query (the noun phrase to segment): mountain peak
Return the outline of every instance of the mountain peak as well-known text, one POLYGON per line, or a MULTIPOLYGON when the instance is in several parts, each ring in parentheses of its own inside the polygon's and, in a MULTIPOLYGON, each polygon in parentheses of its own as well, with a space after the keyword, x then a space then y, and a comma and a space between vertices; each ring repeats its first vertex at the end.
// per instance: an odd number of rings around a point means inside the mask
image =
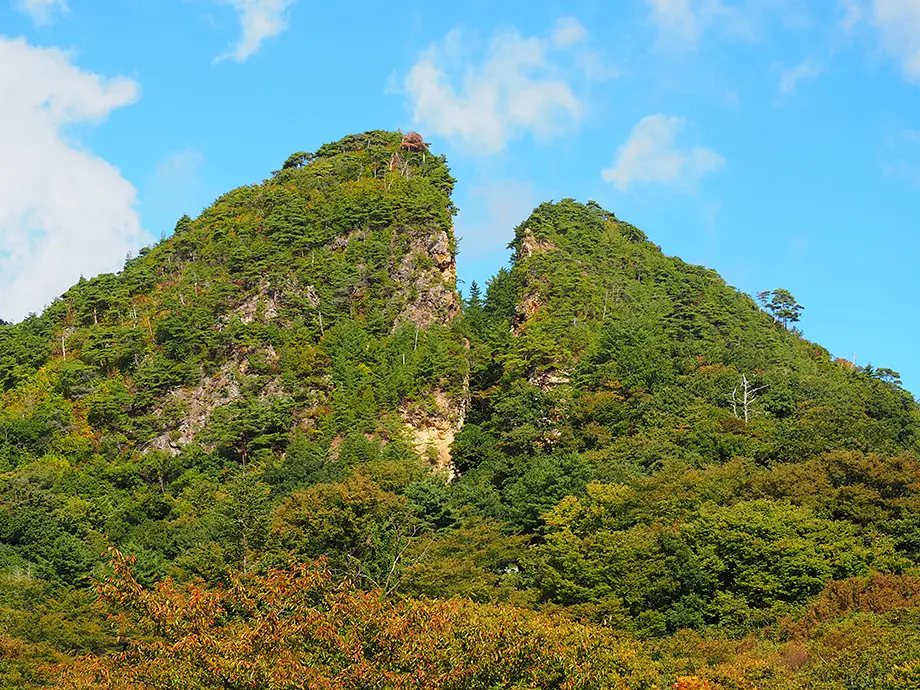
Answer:
MULTIPOLYGON (((420 135, 370 130, 322 146, 314 153, 293 153, 268 180, 226 192, 196 218, 182 217, 171 236, 126 262, 124 271, 79 282, 27 327, 18 328, 16 338, 44 341, 25 366, 15 360, 0 368, 8 387, 26 379, 35 366, 70 372, 78 365, 83 383, 66 389, 93 391, 118 387, 122 400, 107 414, 89 412, 103 434, 116 434, 133 446, 176 453, 193 441, 248 457, 252 444, 227 443, 213 428, 228 405, 238 426, 246 414, 286 433, 291 424, 268 417, 292 413, 306 432, 337 435, 357 428, 386 437, 402 434, 421 443, 423 428, 437 427, 443 437, 460 423, 463 366, 417 372, 434 347, 446 348, 448 358, 462 359, 462 342, 449 331, 462 306, 457 291, 451 193, 454 182, 444 157, 432 154, 420 135), (351 381, 348 385, 375 388, 357 426, 353 418, 329 417, 328 404, 341 390, 335 372, 337 352, 356 362, 367 356, 353 349, 355 340, 393 350, 384 368, 391 379, 387 384, 351 381)), ((437 437, 437 462, 446 463, 445 442, 437 437)), ((72 404, 83 405, 82 392, 72 404)))

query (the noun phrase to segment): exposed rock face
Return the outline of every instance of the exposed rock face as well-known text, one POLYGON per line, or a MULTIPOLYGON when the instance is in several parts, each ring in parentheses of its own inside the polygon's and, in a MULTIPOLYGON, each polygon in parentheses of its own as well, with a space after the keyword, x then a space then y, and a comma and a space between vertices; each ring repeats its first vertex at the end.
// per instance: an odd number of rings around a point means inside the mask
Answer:
MULTIPOLYGON (((525 280, 522 286, 523 295, 516 307, 516 316, 512 324, 512 333, 517 336, 526 322, 540 310, 542 304, 540 278, 531 270, 525 273, 525 280)), ((524 228, 519 244, 517 261, 529 259, 538 254, 556 250, 557 248, 553 243, 546 240, 538 239, 529 228, 524 228)))
POLYGON ((238 315, 242 323, 247 324, 257 321, 263 323, 270 323, 278 320, 285 306, 289 306, 293 295, 302 298, 315 309, 319 304, 319 298, 313 285, 302 285, 298 280, 296 275, 292 272, 278 285, 271 284, 267 280, 263 280, 255 291, 221 318, 225 325, 238 315))
POLYGON ((242 322, 247 324, 259 319, 266 322, 272 321, 278 316, 281 306, 279 301, 267 282, 263 282, 257 291, 230 313, 239 315, 242 322))
MULTIPOLYGON (((519 337, 529 320, 540 312, 546 301, 545 295, 552 285, 530 265, 523 273, 523 293, 516 307, 516 315, 512 322, 512 334, 519 337)), ((526 265, 527 260, 543 253, 559 250, 557 246, 550 241, 537 238, 528 226, 523 229, 519 244, 516 260, 526 265)), ((528 377, 528 382, 546 392, 560 386, 571 384, 569 372, 552 369, 532 372, 528 377)), ((548 442, 554 442, 553 438, 548 442)))
POLYGON ((546 372, 537 372, 528 378, 529 383, 540 388, 545 392, 547 392, 560 385, 566 385, 571 383, 571 379, 567 372, 551 371, 546 372))
POLYGON ((392 278, 406 290, 407 304, 393 325, 410 322, 423 329, 438 324, 444 325, 451 322, 460 313, 460 305, 456 290, 456 263, 450 244, 450 239, 445 231, 418 231, 413 229, 408 250, 393 270, 392 278))
MULTIPOLYGON (((235 359, 225 362, 218 373, 203 378, 197 387, 176 390, 171 393, 165 404, 156 411, 157 416, 164 416, 167 408, 177 406, 183 410, 183 414, 176 425, 160 434, 149 443, 146 450, 159 450, 176 456, 184 446, 194 441, 199 433, 206 427, 213 412, 219 407, 243 398, 239 381, 247 376, 248 362, 242 354, 235 359)), ((262 389, 259 397, 263 399, 283 396, 283 389, 279 377, 272 377, 262 389)), ((272 348, 264 353, 270 358, 277 359, 277 355, 272 348)))
POLYGON ((453 478, 454 474, 450 450, 456 434, 463 426, 467 404, 465 396, 460 400, 453 399, 440 390, 435 390, 432 395, 435 410, 423 410, 417 407, 404 407, 400 412, 407 426, 414 445, 420 456, 431 459, 438 470, 447 474, 448 478, 453 478))
MULTIPOLYGON (((228 362, 222 368, 219 374, 203 378, 197 387, 172 391, 167 404, 180 405, 184 410, 184 414, 177 427, 163 432, 149 443, 148 450, 159 450, 174 455, 178 454, 183 446, 193 441, 196 435, 203 429, 214 410, 221 405, 231 403, 241 397, 240 387, 232 374, 233 362, 228 362)), ((157 411, 158 415, 164 414, 162 408, 157 411)))
POLYGON ((535 315, 539 310, 541 306, 540 295, 534 292, 525 296, 516 306, 516 314, 512 324, 512 335, 519 335, 522 328, 529 318, 535 315))
MULTIPOLYGON (((456 264, 448 233, 443 231, 412 231, 409 248, 392 273, 394 281, 404 286, 407 299, 406 307, 394 322, 394 329, 402 323, 410 322, 422 330, 437 325, 447 325, 459 315, 461 307, 456 288, 456 264)), ((468 399, 468 375, 463 382, 464 395, 450 396, 440 389, 431 393, 431 405, 424 408, 419 405, 404 406, 400 411, 416 449, 423 458, 429 458, 437 469, 452 478, 454 474, 450 451, 455 435, 463 427, 468 399)))
MULTIPOLYGON (((449 324, 460 314, 461 306, 456 290, 456 266, 448 233, 443 230, 407 230, 409 238, 408 246, 392 259, 391 278, 399 286, 397 298, 405 306, 394 322, 394 328, 407 321, 422 329, 449 324)), ((240 383, 246 376, 247 363, 245 353, 240 353, 237 357, 225 363, 217 374, 203 378, 197 387, 173 391, 157 413, 165 417, 167 408, 180 408, 183 412, 177 423, 150 442, 147 447, 176 455, 206 427, 212 414, 217 407, 243 398, 240 383)), ((463 425, 466 406, 465 395, 456 400, 439 389, 431 394, 432 405, 423 407, 417 404, 403 407, 400 411, 414 445, 421 456, 430 458, 437 469, 452 475, 450 448, 456 433, 463 425)), ((246 323, 259 322, 268 323, 278 319, 285 303, 285 294, 297 292, 315 306, 319 301, 313 286, 300 286, 292 274, 290 284, 275 286, 265 282, 227 315, 246 323)), ((276 378, 269 381, 259 397, 275 397, 283 394, 280 381, 276 378)), ((361 240, 360 231, 335 239, 332 249, 345 249, 352 239, 361 240)), ((278 359, 273 351, 269 355, 270 359, 278 359)))
POLYGON ((519 253, 521 258, 529 258, 538 253, 555 250, 556 246, 551 242, 538 239, 528 227, 523 230, 523 235, 521 240, 519 253))

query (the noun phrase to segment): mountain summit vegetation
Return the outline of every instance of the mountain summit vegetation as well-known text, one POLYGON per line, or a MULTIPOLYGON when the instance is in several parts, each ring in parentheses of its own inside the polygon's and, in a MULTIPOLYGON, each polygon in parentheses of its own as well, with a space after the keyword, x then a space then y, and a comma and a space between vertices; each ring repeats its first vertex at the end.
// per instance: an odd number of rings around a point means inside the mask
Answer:
POLYGON ((892 369, 857 367, 804 338, 798 327, 803 309, 787 289, 764 290, 756 300, 730 287, 713 271, 666 256, 638 229, 591 201, 543 203, 515 230, 509 266, 462 298, 457 290, 451 171, 417 134, 371 131, 290 156, 267 180, 225 193, 196 218, 180 218, 172 235, 127 261, 121 273, 81 281, 41 313, 16 324, 0 323, 0 688, 218 689, 417 688, 421 689, 578 688, 721 690, 917 688, 920 683, 920 409, 892 369))

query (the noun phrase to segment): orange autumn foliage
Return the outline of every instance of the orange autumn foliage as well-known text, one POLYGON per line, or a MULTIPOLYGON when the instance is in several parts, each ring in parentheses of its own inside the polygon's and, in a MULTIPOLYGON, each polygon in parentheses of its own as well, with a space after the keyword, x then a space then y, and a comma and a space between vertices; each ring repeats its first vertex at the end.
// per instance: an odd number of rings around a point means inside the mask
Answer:
POLYGON ((418 133, 413 131, 404 135, 401 143, 401 147, 410 151, 422 151, 427 149, 427 145, 424 141, 423 137, 418 133))
POLYGON ((130 560, 113 551, 114 576, 100 585, 100 594, 114 607, 125 645, 123 652, 102 657, 86 657, 60 670, 60 687, 72 690, 224 689, 335 690, 382 688, 430 690, 494 689, 523 687, 570 690, 602 688, 619 689, 653 687, 654 670, 634 642, 623 641, 613 633, 507 606, 485 606, 466 601, 393 601, 335 580, 323 562, 234 579, 228 586, 216 590, 166 581, 151 589, 144 588, 132 577, 130 560))

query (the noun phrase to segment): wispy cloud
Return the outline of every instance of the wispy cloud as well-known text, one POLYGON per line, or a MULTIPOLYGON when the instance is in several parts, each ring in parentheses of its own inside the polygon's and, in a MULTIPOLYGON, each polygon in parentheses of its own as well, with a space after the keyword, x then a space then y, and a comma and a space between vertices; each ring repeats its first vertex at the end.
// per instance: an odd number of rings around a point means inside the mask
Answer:
POLYGON ((658 28, 660 34, 670 40, 676 40, 688 43, 693 43, 698 39, 699 33, 698 19, 690 0, 647 0, 650 7, 653 21, 658 28))
POLYGON ((16 0, 15 4, 19 9, 28 13, 37 24, 46 24, 50 22, 55 14, 68 11, 68 5, 67 0, 16 0))
POLYGON ((780 93, 784 96, 789 96, 794 94, 800 82, 816 78, 822 73, 823 67, 819 61, 812 57, 809 57, 801 62, 783 71, 780 77, 779 86, 780 93))
POLYGON ((549 37, 554 48, 562 50, 572 49, 573 64, 580 71, 582 76, 589 81, 598 82, 608 81, 619 76, 619 70, 609 63, 601 51, 588 46, 589 34, 586 28, 576 19, 572 17, 563 17, 556 21, 549 37))
POLYGON ((863 17, 863 11, 860 3, 855 0, 838 0, 838 4, 842 15, 840 21, 840 26, 845 33, 851 33, 854 29, 861 21, 863 17))
POLYGON ((688 190, 692 190, 701 178, 725 165, 725 159, 710 148, 699 146, 680 148, 677 143, 677 136, 687 123, 683 118, 656 114, 645 117, 633 127, 627 140, 617 151, 614 164, 602 171, 602 178, 622 191, 637 183, 653 183, 688 190))
POLYGON ((564 17, 557 20, 551 34, 551 41, 555 47, 564 49, 585 41, 588 35, 587 31, 581 23, 576 19, 572 17, 564 17))
POLYGON ((620 76, 620 71, 606 59, 599 51, 586 48, 578 50, 574 57, 575 64, 587 80, 594 82, 605 82, 616 78, 620 76))
POLYGON ((657 29, 659 46, 670 49, 693 48, 707 33, 714 32, 722 37, 749 43, 758 41, 772 19, 778 19, 788 27, 803 28, 809 21, 803 3, 792 0, 735 0, 731 2, 723 0, 644 0, 649 9, 651 22, 657 29))
POLYGON ((0 161, 0 316, 15 319, 41 308, 83 275, 120 269, 126 252, 134 250, 149 239, 142 230, 135 208, 136 191, 111 164, 89 152, 74 136, 72 125, 98 122, 113 111, 137 101, 140 86, 128 78, 108 79, 75 67, 67 54, 55 49, 35 48, 22 39, 12 40, 0 37, 0 148, 3 152, 0 161))
POLYGON ((882 42, 886 50, 900 61, 905 75, 909 80, 920 81, 920 0, 874 0, 873 13, 873 20, 880 33, 882 42))
POLYGON ((296 0, 221 0, 223 4, 229 5, 237 11, 242 31, 241 37, 230 51, 217 57, 215 61, 231 60, 243 62, 256 53, 266 39, 279 35, 288 28, 288 12, 296 0))
POLYGON ((475 55, 475 41, 459 28, 451 31, 442 42, 425 49, 398 88, 408 99, 414 124, 428 133, 443 136, 474 154, 487 155, 501 151, 513 139, 529 134, 539 139, 548 139, 570 130, 580 120, 584 109, 559 58, 570 51, 574 43, 584 40, 583 29, 572 20, 564 20, 562 24, 557 24, 549 37, 526 37, 514 30, 504 30, 494 34, 484 56, 475 55))

